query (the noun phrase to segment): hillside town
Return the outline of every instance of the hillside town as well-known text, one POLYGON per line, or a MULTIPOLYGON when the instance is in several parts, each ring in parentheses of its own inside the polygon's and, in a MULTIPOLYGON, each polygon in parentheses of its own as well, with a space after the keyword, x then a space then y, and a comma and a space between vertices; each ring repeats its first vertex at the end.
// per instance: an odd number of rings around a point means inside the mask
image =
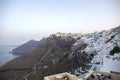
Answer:
POLYGON ((75 52, 76 51, 72 51, 73 56, 75 54, 83 53, 92 54, 94 55, 94 56, 91 61, 91 62, 87 64, 85 64, 89 66, 89 69, 84 69, 83 71, 83 67, 79 67, 76 69, 75 70, 75 75, 73 75, 69 73, 63 73, 55 75, 44 77, 44 80, 120 80, 120 36, 119 32, 114 32, 110 30, 107 31, 97 32, 90 34, 85 34, 84 36, 82 35, 76 35, 72 37, 76 38, 80 37, 81 38, 77 40, 73 45, 75 47, 85 44, 88 46, 82 50, 79 50, 79 49, 75 52), (67 76, 68 78, 65 77, 67 76), (78 76, 75 76, 76 75, 78 76), (53 78, 50 78, 51 77, 53 78))

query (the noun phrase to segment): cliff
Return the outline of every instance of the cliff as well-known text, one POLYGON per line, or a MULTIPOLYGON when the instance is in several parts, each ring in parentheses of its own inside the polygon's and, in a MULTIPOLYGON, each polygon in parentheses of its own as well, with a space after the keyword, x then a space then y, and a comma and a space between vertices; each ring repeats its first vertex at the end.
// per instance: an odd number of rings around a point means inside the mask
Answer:
POLYGON ((27 54, 31 52, 41 45, 46 39, 44 38, 39 41, 31 40, 23 44, 12 50, 12 54, 22 55, 27 54))
MULTIPOLYGON (((26 54, 23 56, 21 56, 9 62, 0 68, 0 80, 4 80, 9 78, 11 80, 18 80, 18 76, 22 76, 27 73, 34 71, 34 67, 36 67, 38 69, 42 67, 43 69, 45 66, 49 66, 53 65, 52 66, 59 62, 62 62, 68 54, 70 49, 72 45, 75 41, 75 39, 70 37, 64 37, 64 39, 60 37, 55 37, 53 38, 49 37, 42 43, 43 44, 35 49, 35 50, 28 54, 26 54), (14 77, 10 77, 13 76, 14 73, 15 75, 14 77)), ((19 77, 19 79, 24 80, 24 78, 23 77, 19 77)), ((51 67, 50 70, 52 70, 51 67)), ((66 68, 65 70, 67 70, 66 68)))

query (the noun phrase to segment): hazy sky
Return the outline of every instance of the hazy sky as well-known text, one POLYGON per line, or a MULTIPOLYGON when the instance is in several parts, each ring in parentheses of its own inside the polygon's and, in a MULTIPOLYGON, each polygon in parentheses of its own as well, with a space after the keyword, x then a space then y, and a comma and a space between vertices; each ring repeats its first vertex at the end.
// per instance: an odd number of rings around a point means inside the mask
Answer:
POLYGON ((111 28, 116 27, 119 25, 120 25, 120 0, 0 0, 0 44, 20 44, 32 39, 40 40, 42 37, 47 36, 52 33, 59 32, 91 32, 98 31, 111 28))

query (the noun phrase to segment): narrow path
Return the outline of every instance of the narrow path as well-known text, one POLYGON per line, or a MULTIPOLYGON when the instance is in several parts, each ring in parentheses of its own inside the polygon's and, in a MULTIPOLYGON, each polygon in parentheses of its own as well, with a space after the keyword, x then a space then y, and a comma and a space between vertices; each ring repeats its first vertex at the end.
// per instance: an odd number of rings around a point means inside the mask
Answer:
POLYGON ((38 62, 33 68, 35 68, 32 70, 35 70, 30 72, 24 76, 22 77, 26 80, 28 80, 28 78, 27 77, 31 74, 35 74, 37 72, 36 69, 36 65, 42 64, 40 63, 48 56, 50 52, 56 44, 54 43, 53 45, 42 58, 38 59, 39 64, 38 62))
POLYGON ((46 54, 39 60, 39 64, 40 63, 48 56, 50 52, 53 48, 54 47, 50 48, 46 54))

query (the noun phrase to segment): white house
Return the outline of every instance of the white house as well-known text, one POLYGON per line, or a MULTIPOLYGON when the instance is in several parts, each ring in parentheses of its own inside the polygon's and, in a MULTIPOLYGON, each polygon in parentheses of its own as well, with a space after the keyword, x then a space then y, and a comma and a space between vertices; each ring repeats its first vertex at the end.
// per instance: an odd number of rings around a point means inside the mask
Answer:
POLYGON ((119 73, 120 75, 120 53, 118 54, 113 55, 115 56, 108 55, 104 56, 103 61, 103 62, 102 66, 100 70, 104 72, 115 73, 119 73))

